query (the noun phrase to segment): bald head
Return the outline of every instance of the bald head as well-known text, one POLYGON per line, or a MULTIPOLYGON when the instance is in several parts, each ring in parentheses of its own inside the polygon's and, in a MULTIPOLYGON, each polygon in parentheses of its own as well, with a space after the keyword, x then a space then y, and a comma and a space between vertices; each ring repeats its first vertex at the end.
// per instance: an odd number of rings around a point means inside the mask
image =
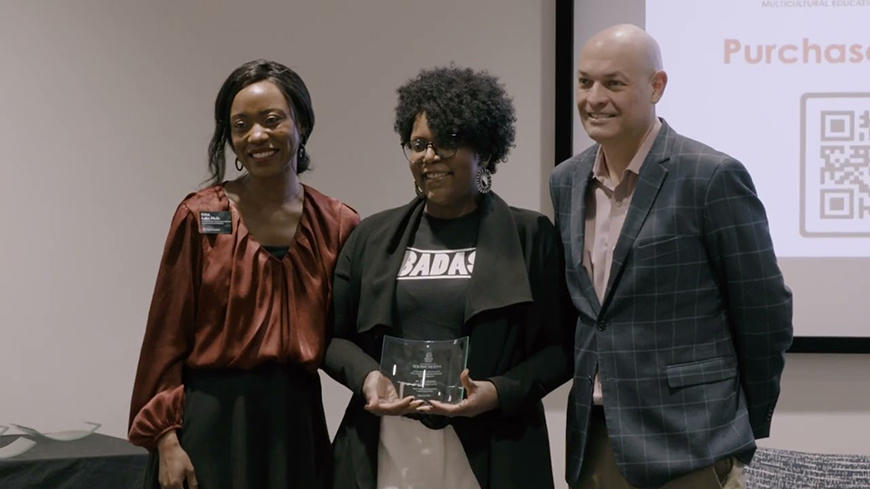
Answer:
POLYGON ((577 103, 580 116, 588 135, 603 146, 608 163, 619 161, 627 163, 656 121, 655 106, 663 94, 667 81, 667 75, 662 69, 661 55, 657 42, 647 33, 635 25, 621 24, 600 31, 587 41, 581 51, 578 66, 577 103))
POLYGON ((619 24, 605 29, 592 36, 586 43, 581 52, 581 59, 586 55, 599 54, 603 51, 624 61, 630 62, 637 70, 651 74, 662 69, 661 53, 657 42, 646 31, 632 24, 619 24))

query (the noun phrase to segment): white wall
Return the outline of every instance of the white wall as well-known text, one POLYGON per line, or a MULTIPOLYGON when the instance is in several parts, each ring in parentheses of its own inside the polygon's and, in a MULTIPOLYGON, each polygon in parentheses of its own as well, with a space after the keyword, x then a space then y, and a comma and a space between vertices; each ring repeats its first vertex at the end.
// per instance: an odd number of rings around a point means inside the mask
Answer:
POLYGON ((771 437, 760 441, 760 446, 812 452, 870 454, 870 365, 870 355, 798 354, 788 354, 781 395, 773 420, 771 437))
MULTIPOLYGON (((495 177, 495 189, 513 205, 539 209, 546 204, 545 180, 553 161, 553 1, 499 0, 386 1, 256 1, 6 0, 0 4, 0 145, 4 150, 0 196, 3 219, 0 290, 0 423, 18 423, 48 430, 79 427, 85 419, 102 422, 102 433, 124 436, 130 392, 156 269, 172 212, 182 196, 198 187, 206 175, 206 148, 212 129, 212 103, 222 81, 238 64, 259 57, 275 59, 297 69, 311 90, 317 120, 309 147, 315 170, 303 177, 306 182, 353 205, 363 215, 405 202, 413 196, 409 171, 392 128, 396 88, 423 68, 451 62, 487 70, 501 78, 514 99, 518 117, 516 146, 495 177)), ((330 426, 334 431, 347 399, 346 389, 328 380, 325 391, 330 426)))
MULTIPOLYGON (((364 215, 407 201, 412 195, 411 179, 392 129, 395 88, 422 68, 450 62, 485 69, 500 77, 514 99, 518 116, 516 148, 496 176, 495 189, 513 205, 549 210, 546 179, 553 162, 554 0, 251 1, 9 0, 0 3, 0 147, 4 148, 0 200, 4 223, 0 245, 0 424, 13 422, 51 431, 80 426, 85 419, 102 422, 101 432, 123 437, 133 376, 158 261, 171 214, 180 199, 204 180, 214 94, 227 74, 240 63, 258 57, 272 58, 296 68, 309 85, 318 119, 309 146, 315 168, 303 180, 348 202, 364 215)), ((868 357, 805 356, 790 357, 771 444, 805 450, 866 452, 869 406, 868 357)), ((562 480, 566 387, 546 398, 557 482, 562 480)), ((346 390, 329 380, 325 387, 328 422, 334 431, 347 399, 346 390)))

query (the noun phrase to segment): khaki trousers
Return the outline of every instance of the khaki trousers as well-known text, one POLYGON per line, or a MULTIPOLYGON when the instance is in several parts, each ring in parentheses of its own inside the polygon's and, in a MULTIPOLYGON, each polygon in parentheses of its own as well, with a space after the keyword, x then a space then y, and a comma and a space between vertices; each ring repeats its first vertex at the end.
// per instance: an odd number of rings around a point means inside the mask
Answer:
MULTIPOLYGON (((602 408, 595 406, 592 411, 587 437, 584 460, 582 465, 579 484, 575 489, 636 489, 622 475, 618 469, 607 432, 602 408)), ((705 467, 684 475, 665 484, 661 489, 745 489, 745 477, 743 464, 732 457, 718 461, 711 466, 705 467)))

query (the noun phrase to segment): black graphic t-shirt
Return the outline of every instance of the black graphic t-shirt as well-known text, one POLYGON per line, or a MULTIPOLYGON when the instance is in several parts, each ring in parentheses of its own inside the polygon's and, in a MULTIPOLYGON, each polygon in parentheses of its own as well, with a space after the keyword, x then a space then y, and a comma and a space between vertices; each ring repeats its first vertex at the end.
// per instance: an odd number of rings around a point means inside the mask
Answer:
POLYGON ((396 296, 397 318, 397 335, 408 339, 425 340, 441 340, 461 337, 466 301, 465 297, 475 262, 479 213, 475 211, 459 218, 446 220, 424 215, 414 236, 413 241, 406 249, 402 265, 397 276, 396 296))

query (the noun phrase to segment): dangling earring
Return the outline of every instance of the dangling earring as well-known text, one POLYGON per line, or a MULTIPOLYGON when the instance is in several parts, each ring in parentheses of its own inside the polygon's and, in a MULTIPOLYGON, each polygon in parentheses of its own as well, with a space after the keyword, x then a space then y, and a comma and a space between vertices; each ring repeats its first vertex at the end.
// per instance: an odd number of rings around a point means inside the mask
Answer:
POLYGON ((297 152, 297 157, 299 161, 303 161, 306 159, 307 155, 306 150, 304 144, 300 144, 298 149, 297 152))
POLYGON ((238 171, 242 171, 243 170, 243 166, 241 162, 237 156, 235 159, 235 166, 238 171))
POLYGON ((492 172, 487 168, 481 165, 476 173, 474 179, 475 186, 479 193, 485 194, 491 191, 492 185, 492 172))
POLYGON ((413 179, 413 185, 416 196, 420 198, 424 197, 424 192, 415 179, 414 181, 413 179))

